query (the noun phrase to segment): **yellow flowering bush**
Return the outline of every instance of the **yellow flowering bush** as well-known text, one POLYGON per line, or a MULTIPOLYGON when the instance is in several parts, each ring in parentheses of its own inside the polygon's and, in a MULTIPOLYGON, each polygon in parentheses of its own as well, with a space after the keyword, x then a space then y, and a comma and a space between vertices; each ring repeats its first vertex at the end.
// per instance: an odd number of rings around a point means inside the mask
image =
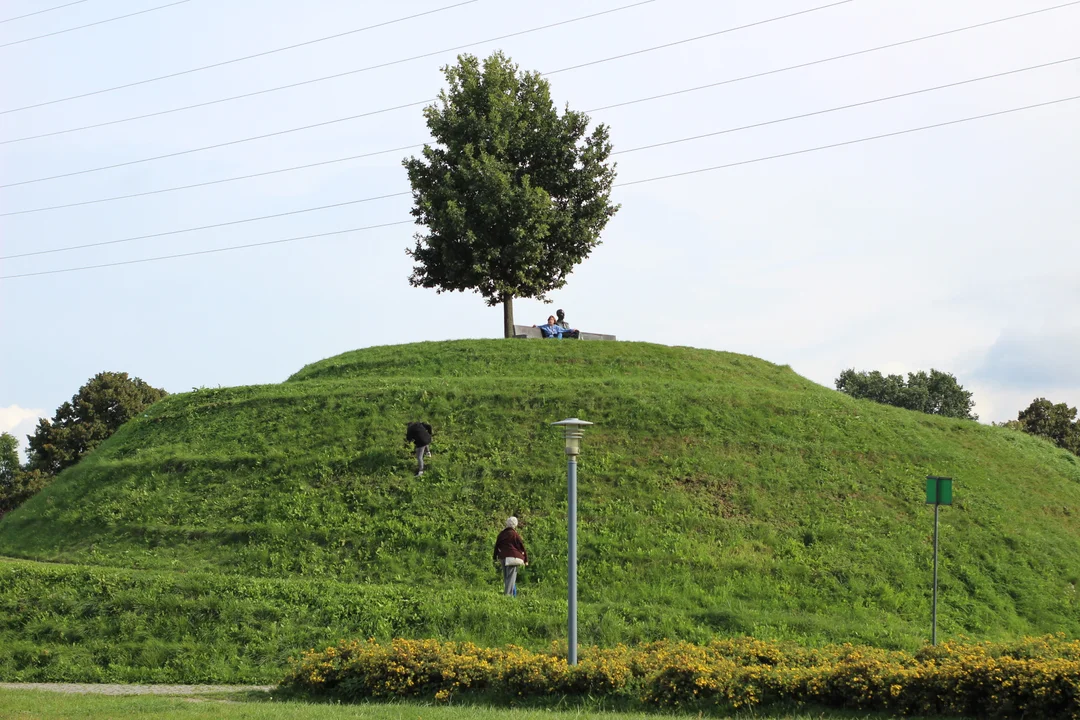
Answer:
POLYGON ((505 698, 585 697, 614 699, 643 707, 728 710, 777 704, 802 704, 908 714, 1080 719, 1080 641, 1068 641, 1062 636, 1050 636, 1006 644, 950 642, 910 653, 847 644, 815 648, 743 638, 719 640, 703 645, 666 641, 632 647, 582 648, 579 664, 571 667, 555 646, 547 652, 532 652, 516 646, 484 649, 473 644, 429 640, 351 641, 303 654, 282 685, 301 692, 348 701, 366 698, 418 697, 447 702, 462 693, 486 693, 505 698))

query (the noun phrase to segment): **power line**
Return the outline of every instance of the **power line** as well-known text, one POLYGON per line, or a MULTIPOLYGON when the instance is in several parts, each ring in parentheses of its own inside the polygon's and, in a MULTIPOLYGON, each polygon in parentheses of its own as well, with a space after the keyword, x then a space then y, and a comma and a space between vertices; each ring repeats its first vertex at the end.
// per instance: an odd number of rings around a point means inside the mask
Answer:
POLYGON ((74 2, 70 2, 62 5, 56 6, 33 12, 22 15, 0 20, 0 24, 18 20, 45 13, 82 3, 88 0, 75 0, 74 2))
MULTIPOLYGON (((631 181, 617 183, 612 187, 625 187, 746 165, 884 139, 1008 114, 1080 100, 1079 95, 947 121, 871 136, 735 162, 631 181)), ((326 236, 388 226, 410 224, 412 219, 385 224, 271 241, 226 247, 217 249, 135 260, 4 276, 0 276, 0 280, 70 272, 200 255, 326 236)))
MULTIPOLYGON (((843 0, 839 2, 745 25, 729 28, 723 30, 654 47, 600 59, 569 68, 565 68, 547 73, 539 73, 543 75, 555 74, 582 67, 600 64, 606 62, 711 37, 781 20, 822 9, 849 2, 854 0, 843 0)), ((162 111, 84 126, 8 140, 0 141, 0 145, 20 142, 123 123, 170 113, 189 108, 178 108, 170 110, 162 111)), ((319 124, 300 127, 294 130, 303 130, 322 125, 351 120, 378 113, 435 102, 434 97, 424 100, 358 115, 349 116, 319 124)), ((625 7, 637 7, 635 5, 625 7)))
MULTIPOLYGON (((999 23, 1078 4, 1080 0, 1073 0, 1065 4, 1033 11, 906 40, 776 69, 729 79, 704 85, 591 109, 584 112, 596 112, 702 90, 785 72, 879 51, 999 23)), ((433 102, 435 99, 427 99, 261 135, 247 137, 222 143, 104 166, 1 185, 0 189, 41 182, 154 161, 253 141, 330 125, 433 102)), ((0 217, 12 215, 46 211, 165 192, 173 189, 156 190, 76 203, 71 203, 0 214, 0 217)), ((368 156, 361 155, 351 157, 242 176, 230 179, 180 186, 176 190, 271 174, 368 156)), ((573 67, 582 67, 670 46, 669 44, 649 49, 602 59, 573 67)), ((557 72, 562 72, 573 68, 565 68, 557 72)))
POLYGON ((794 151, 725 164, 675 173, 632 181, 618 183, 614 186, 623 187, 707 172, 804 154, 888 138, 947 126, 1049 106, 1080 99, 1080 95, 1050 101, 948 121, 872 136, 794 151))
POLYGON ((326 237, 413 223, 412 219, 387 223, 346 229, 321 233, 227 247, 162 256, 71 268, 38 272, 7 276, 0 276, 0 280, 71 272, 127 265, 219 253, 242 249, 287 243, 302 240, 326 237))
MULTIPOLYGON (((226 178, 159 189, 57 205, 0 213, 0 217, 35 213, 134 198, 242 180, 339 163, 394 152, 415 149, 422 145, 422 143, 327 160, 226 178)), ((943 33, 937 34, 868 49, 829 58, 808 62, 768 71, 739 77, 682 90, 623 102, 584 111, 590 113, 665 98, 673 95, 688 93, 787 71, 876 51, 939 36, 943 33)), ((433 100, 424 100, 361 114, 255 137, 242 139, 225 145, 268 137, 278 134, 298 131, 373 115, 424 104, 433 100)), ((967 80, 956 83, 919 90, 910 94, 915 94, 978 81, 1036 69, 1075 60, 1075 57, 967 80)), ((798 118, 805 116, 797 116, 770 121, 766 125, 798 118)), ((850 106, 843 106, 813 113, 817 114, 844 109, 850 106)), ((200 148, 174 154, 190 153, 223 145, 216 145, 209 148, 200 148)), ((861 104, 879 102, 901 96, 891 96, 861 104)), ((947 31, 951 33, 982 26, 982 24, 960 29, 947 31)), ((125 163, 130 164, 147 161, 147 159, 125 163)), ((731 132, 736 130, 725 130, 715 134, 731 132)), ((84 173, 108 168, 99 168, 84 173)), ((108 167, 117 167, 122 164, 108 167)))
MULTIPOLYGON (((387 21, 265 51, 163 75, 84 93, 52 101, 4 112, 9 112, 93 96, 155 82, 241 62, 327 41, 399 23, 475 3, 480 0, 463 0, 465 1, 387 21)), ((4 142, 15 142, 71 132, 81 128, 54 132, 4 142)), ((89 128, 102 126, 127 121, 120 120, 85 127, 89 128)))
POLYGON ((796 12, 719 31, 714 32, 626 53, 609 58, 579 64, 544 73, 546 75, 552 75, 613 60, 620 59, 701 40, 782 20, 850 3, 854 0, 841 0, 828 4, 796 12))
MULTIPOLYGON (((849 109, 1002 77, 1080 60, 1080 56, 1025 67, 878 98, 722 130, 618 151, 612 154, 622 154, 711 137, 849 109)), ((418 149, 423 143, 404 146, 256 173, 154 190, 37 209, 0 213, 0 217, 127 199, 248 179, 360 159, 395 152, 418 149)), ((77 249, 157 236, 153 235, 93 244, 26 253, 18 255, 0 257, 5 259, 77 249)), ((271 215, 253 219, 264 219, 280 215, 271 215)))
POLYGON ((394 152, 420 148, 423 144, 419 144, 390 149, 377 151, 312 163, 239 176, 141 192, 45 207, 4 213, 0 213, 0 217, 34 213, 134 198, 237 181, 332 164, 370 157, 394 152))
MULTIPOLYGON (((983 22, 915 38, 781 68, 645 98, 596 108, 585 112, 597 112, 627 105, 696 91, 835 61, 984 27, 1080 4, 1080 0, 1073 0, 1067 3, 983 22)), ((56 131, 0 141, 0 145, 21 142, 141 120, 203 106, 201 104, 172 109, 56 131)), ((640 54, 642 50, 624 55, 604 58, 574 67, 594 65, 613 60, 618 57, 640 54)), ((374 112, 383 112, 433 102, 433 98, 374 112)), ((39 106, 35 105, 1 112, 3 114, 39 106)), ((563 68, 547 74, 567 71, 571 68, 563 68)), ((66 99, 61 99, 53 102, 61 102, 66 99)))
POLYGON ((259 140, 305 130, 321 127, 375 114, 382 111, 374 111, 353 116, 315 123, 310 125, 273 132, 260 135, 247 137, 206 146, 103 166, 33 179, 0 185, 0 189, 8 188, 97 172, 201 152, 259 140))
POLYGON ((617 103, 595 108, 585 112, 598 112, 638 103, 660 99, 707 89, 809 67, 924 41, 997 24, 1080 4, 1080 0, 1073 0, 1063 4, 1009 16, 923 36, 829 57, 704 85, 670 92, 635 100, 617 103))
POLYGON ((324 210, 391 198, 410 195, 411 191, 401 192, 362 198, 325 205, 300 209, 273 214, 169 231, 155 233, 112 240, 46 250, 42 250, 5 256, 0 256, 0 260, 4 260, 90 248, 125 243, 140 240, 168 236, 224 227, 324 210))
POLYGON ((928 88, 905 92, 888 96, 805 113, 693 136, 660 142, 612 152, 612 155, 629 153, 687 142, 731 133, 840 111, 874 104, 983 81, 1080 60, 1080 55, 1069 58, 1047 62, 1036 65, 953 82, 928 88))
MULTIPOLYGON (((1069 58, 917 90, 806 113, 712 132, 685 138, 671 140, 618 151, 612 154, 623 154, 696 140, 849 109, 958 86, 1080 60, 1080 56, 1069 58)), ((11 259, 124 243, 139 240, 198 231, 323 210, 372 201, 408 195, 408 191, 376 196, 273 214, 171 231, 45 250, 41 250, 5 256, 0 256, 0 260, 11 259)), ((415 145, 367 154, 360 157, 420 147, 415 145)), ((319 165, 351 159, 350 157, 311 164, 319 165)), ((284 172, 294 168, 268 172, 284 172)), ((231 179, 210 182, 225 182, 231 179)))
POLYGON ((191 0, 178 0, 168 4, 102 20, 87 24, 48 33, 3 44, 0 44, 0 48, 3 48, 54 36, 112 22, 164 9, 189 2, 191 0))
MULTIPOLYGON (((47 176, 0 185, 1 189, 49 181, 160 160, 249 142, 348 121, 385 111, 385 110, 364 113, 288 129, 180 151, 76 171, 47 176)), ((629 54, 638 54, 668 47, 679 44, 780 20, 814 11, 852 2, 854 0, 840 0, 840 2, 822 6, 814 9, 786 15, 693 38, 635 52, 629 54)), ((575 67, 582 67, 628 56, 628 53, 607 59, 598 60, 575 67)), ((398 106, 398 108, 418 105, 431 101, 427 100, 398 106)), ((601 14, 637 6, 631 5, 607 11, 601 14)), ((574 68, 565 68, 555 72, 561 72, 574 68)), ((644 0, 651 3, 656 0, 644 0)))
MULTIPOLYGON (((197 108, 270 93, 361 73, 480 45, 544 30, 618 12, 651 3, 657 0, 641 0, 631 4, 550 24, 453 47, 343 72, 242 94, 175 108, 142 116, 150 117, 197 108)), ((77 95, 0 111, 1 115, 59 103, 83 97, 83 95, 77 95)))

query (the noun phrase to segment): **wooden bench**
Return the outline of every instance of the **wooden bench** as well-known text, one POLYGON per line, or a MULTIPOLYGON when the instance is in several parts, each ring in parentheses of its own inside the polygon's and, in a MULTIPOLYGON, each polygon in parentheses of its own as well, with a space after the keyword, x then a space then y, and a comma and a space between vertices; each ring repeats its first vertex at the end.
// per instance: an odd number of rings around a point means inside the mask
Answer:
MULTIPOLYGON (((514 337, 524 339, 543 339, 543 335, 539 328, 530 326, 520 325, 514 325, 514 337)), ((580 332, 579 339, 584 340, 603 340, 616 341, 616 336, 607 334, 580 332)))

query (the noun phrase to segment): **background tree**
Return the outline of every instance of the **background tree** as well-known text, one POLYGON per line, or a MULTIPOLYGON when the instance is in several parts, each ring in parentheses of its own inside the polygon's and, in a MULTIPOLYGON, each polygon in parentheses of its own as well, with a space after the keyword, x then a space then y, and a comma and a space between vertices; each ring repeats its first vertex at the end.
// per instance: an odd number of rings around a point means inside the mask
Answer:
POLYGON ((1077 408, 1071 408, 1065 403, 1055 404, 1044 398, 1037 398, 1024 410, 1019 413, 1017 421, 1024 432, 1047 438, 1059 446, 1080 456, 1080 425, 1077 421, 1077 408))
POLYGON ((900 375, 883 375, 878 371, 867 371, 857 372, 853 368, 842 372, 835 382, 837 390, 856 398, 868 399, 880 403, 931 414, 957 418, 977 420, 978 416, 972 412, 974 405, 971 392, 965 390, 952 374, 932 369, 929 374, 924 371, 908 374, 907 381, 900 375))
POLYGON ((601 123, 588 134, 589 116, 567 109, 560 115, 552 101, 548 82, 535 72, 523 72, 499 51, 481 62, 472 55, 460 55, 456 65, 442 68, 448 84, 435 104, 423 110, 436 144, 423 146, 422 157, 404 160, 414 195, 413 217, 427 230, 416 235, 416 246, 407 252, 416 262, 409 282, 414 286, 447 291, 476 290, 489 305, 504 304, 504 337, 513 337, 513 298, 520 297, 547 300, 546 294, 565 285, 568 274, 600 243, 599 235, 618 208, 609 201, 616 167, 608 162, 611 151, 608 128, 601 123))
POLYGON ((9 433, 0 433, 0 517, 16 507, 43 487, 48 482, 40 471, 28 470, 21 466, 17 438, 9 433))
POLYGON ((21 465, 18 450, 18 441, 15 436, 4 431, 0 436, 0 496, 12 486, 15 481, 17 473, 21 471, 21 465))
POLYGON ((29 470, 35 470, 52 477, 75 463, 84 455, 95 448, 127 421, 167 394, 164 390, 155 388, 138 378, 129 378, 128 373, 102 372, 90 379, 71 400, 58 408, 51 422, 44 418, 40 419, 35 433, 29 437, 29 470))

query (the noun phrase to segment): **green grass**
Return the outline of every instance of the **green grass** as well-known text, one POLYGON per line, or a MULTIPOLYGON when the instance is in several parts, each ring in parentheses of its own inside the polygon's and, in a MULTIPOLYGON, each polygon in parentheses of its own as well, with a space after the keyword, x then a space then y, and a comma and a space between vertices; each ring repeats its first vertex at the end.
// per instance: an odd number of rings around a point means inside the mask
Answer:
POLYGON ((97 679, 276 681, 289 654, 348 636, 434 637, 541 648, 564 637, 566 538, 565 468, 560 438, 546 423, 573 415, 591 420, 580 470, 579 577, 582 643, 607 645, 666 637, 698 641, 717 635, 747 635, 812 643, 847 641, 913 649, 928 635, 931 513, 923 503, 924 475, 955 476, 956 505, 942 510, 941 634, 998 640, 1057 631, 1080 635, 1080 459, 1021 433, 853 400, 770 363, 741 355, 634 343, 459 341, 366 349, 309 365, 283 384, 194 391, 162 400, 0 523, 0 554, 34 563, 0 562, 0 678, 70 679, 98 668, 97 679), (489 557, 494 537, 508 513, 518 514, 531 557, 516 604, 502 599, 489 557), (423 417, 437 428, 430 472, 417 480, 402 440, 405 422, 423 417), (61 660, 35 660, 44 649, 61 660))
MULTIPOLYGON (((270 701, 264 693, 254 693, 219 696, 125 696, 69 695, 37 690, 0 690, 0 716, 14 720, 45 718, 52 720, 111 720, 118 718, 149 720, 160 718, 207 718, 231 720, 306 720, 362 719, 367 720, 582 720, 589 717, 598 720, 655 720, 666 717, 698 717, 694 715, 646 714, 603 711, 594 709, 528 709, 469 705, 453 707, 408 703, 347 705, 347 706, 270 701)), ((878 714, 794 711, 790 713, 756 713, 733 716, 765 720, 847 720, 883 718, 878 714)))

